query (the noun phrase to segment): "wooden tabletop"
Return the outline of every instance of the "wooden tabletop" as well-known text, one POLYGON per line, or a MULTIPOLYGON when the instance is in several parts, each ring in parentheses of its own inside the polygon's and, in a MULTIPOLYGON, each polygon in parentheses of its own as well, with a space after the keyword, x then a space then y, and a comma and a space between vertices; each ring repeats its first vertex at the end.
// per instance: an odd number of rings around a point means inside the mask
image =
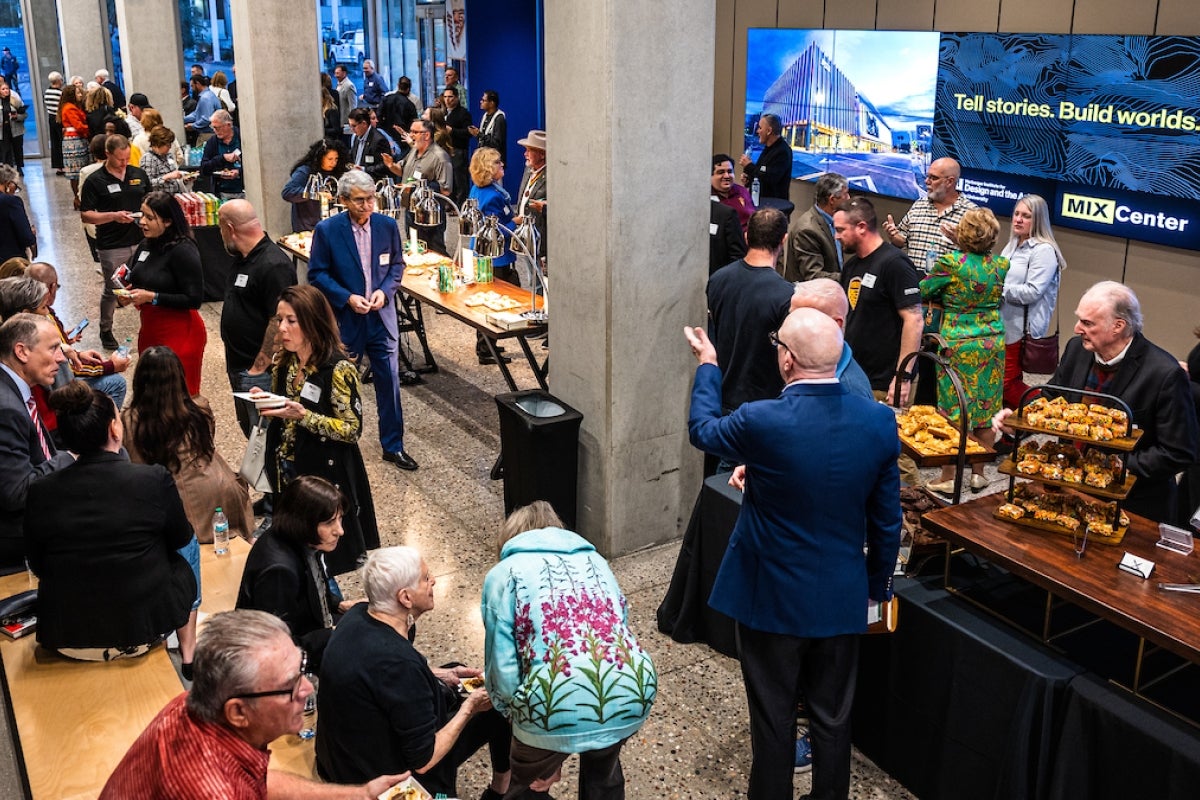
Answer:
MULTIPOLYGON (((514 330, 500 328, 487 322, 486 315, 491 312, 482 306, 468 306, 464 301, 473 294, 491 291, 520 303, 520 308, 511 309, 511 313, 519 314, 530 309, 530 291, 498 279, 488 284, 475 284, 462 286, 451 292, 441 293, 436 289, 436 269, 424 268, 420 274, 414 274, 407 268, 404 273, 401 286, 405 293, 448 314, 485 335, 495 339, 523 336, 545 329, 545 324, 533 324, 514 330)), ((542 308, 544 299, 540 296, 534 296, 537 308, 542 308)))
POLYGON ((1070 537, 1040 532, 993 518, 993 511, 1006 498, 1002 492, 959 505, 928 512, 922 518, 927 530, 982 556, 1013 573, 1152 642, 1194 662, 1200 663, 1200 595, 1161 591, 1158 583, 1192 583, 1191 575, 1200 576, 1200 555, 1194 552, 1186 556, 1155 546, 1159 538, 1157 523, 1130 513, 1131 523, 1122 543, 1112 547, 1089 542, 1082 558, 1076 556, 1070 537), (1157 563, 1148 581, 1116 568, 1126 551, 1137 557, 1157 563))

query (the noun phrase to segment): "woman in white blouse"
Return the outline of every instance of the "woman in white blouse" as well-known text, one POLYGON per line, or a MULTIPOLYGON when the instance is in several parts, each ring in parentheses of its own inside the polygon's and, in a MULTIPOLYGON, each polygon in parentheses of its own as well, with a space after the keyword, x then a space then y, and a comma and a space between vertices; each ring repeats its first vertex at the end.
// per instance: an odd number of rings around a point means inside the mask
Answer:
POLYGON ((1055 309, 1062 270, 1067 266, 1050 226, 1048 205, 1042 197, 1029 193, 1017 201, 1012 214, 1010 239, 1001 254, 1011 261, 1003 289, 1002 317, 1005 325, 1005 340, 1006 350, 1003 401, 1005 407, 1015 408, 1027 386, 1024 382, 1021 366, 1021 341, 1025 331, 1037 338, 1046 337, 1055 309))

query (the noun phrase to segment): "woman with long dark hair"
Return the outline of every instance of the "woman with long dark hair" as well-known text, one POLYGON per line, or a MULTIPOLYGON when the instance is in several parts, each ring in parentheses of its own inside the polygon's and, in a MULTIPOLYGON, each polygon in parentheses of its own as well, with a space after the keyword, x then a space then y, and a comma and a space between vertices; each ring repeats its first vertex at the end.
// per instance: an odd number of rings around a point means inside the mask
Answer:
POLYGON ((57 415, 59 433, 66 447, 79 455, 74 465, 46 475, 29 486, 24 525, 30 566, 39 577, 38 643, 74 659, 107 660, 144 654, 173 630, 179 630, 183 662, 190 667, 195 630, 187 631, 192 607, 198 606, 199 550, 171 474, 163 467, 130 463, 121 451, 124 428, 112 399, 77 380, 51 393, 49 403, 57 415))
POLYGON ((343 517, 347 503, 342 491, 324 478, 306 475, 298 477, 286 486, 277 500, 271 526, 254 544, 244 566, 236 608, 266 611, 279 617, 288 625, 293 637, 309 656, 309 664, 314 672, 319 670, 322 654, 334 627, 352 604, 342 599, 336 584, 329 579, 324 557, 335 549, 343 534, 343 517))
POLYGON ((212 515, 217 507, 222 507, 230 526, 230 532, 249 540, 254 524, 248 489, 216 449, 214 438, 215 420, 209 403, 202 395, 190 395, 181 361, 169 347, 153 346, 140 352, 133 378, 133 394, 122 414, 125 432, 123 442, 133 462, 164 465, 174 477, 189 520, 201 543, 212 543, 212 515))
POLYGON ((132 287, 128 296, 117 298, 122 305, 134 304, 142 315, 137 350, 142 351, 156 345, 163 345, 172 349, 183 364, 189 392, 194 395, 200 392, 203 354, 208 334, 198 311, 203 299, 203 275, 199 253, 182 208, 171 193, 154 190, 143 199, 140 223, 145 239, 133 256, 129 281, 132 287))
POLYGON ((282 292, 277 307, 280 350, 272 369, 272 392, 289 398, 281 408, 259 410, 261 415, 272 418, 267 437, 268 470, 274 492, 280 492, 300 475, 316 475, 326 478, 346 495, 345 535, 327 558, 330 573, 337 575, 354 569, 367 550, 379 547, 379 537, 370 486, 358 443, 362 430, 359 372, 348 358, 341 342, 333 311, 324 295, 312 285, 290 286, 282 292))
POLYGON ((341 141, 322 139, 312 144, 304 156, 294 164, 288 181, 282 191, 282 199, 292 204, 291 217, 293 232, 312 230, 321 219, 321 201, 304 196, 310 176, 319 175, 323 182, 331 178, 336 182, 350 167, 349 151, 341 141))

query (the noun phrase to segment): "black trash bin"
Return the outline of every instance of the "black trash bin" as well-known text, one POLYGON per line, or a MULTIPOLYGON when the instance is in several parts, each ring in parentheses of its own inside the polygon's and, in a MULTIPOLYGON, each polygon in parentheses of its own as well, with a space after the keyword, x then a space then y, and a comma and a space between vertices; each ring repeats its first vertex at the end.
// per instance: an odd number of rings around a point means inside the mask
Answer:
POLYGON ((543 390, 527 390, 495 396, 499 414, 504 486, 505 514, 536 500, 545 500, 551 504, 568 529, 575 530, 577 504, 576 486, 578 467, 578 435, 583 415, 543 390))

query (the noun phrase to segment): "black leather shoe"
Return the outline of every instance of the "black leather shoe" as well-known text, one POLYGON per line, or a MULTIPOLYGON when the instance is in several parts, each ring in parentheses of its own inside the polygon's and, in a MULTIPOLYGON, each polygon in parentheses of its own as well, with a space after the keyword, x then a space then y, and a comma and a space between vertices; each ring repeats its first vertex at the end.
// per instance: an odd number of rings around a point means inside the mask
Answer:
POLYGON ((396 464, 401 470, 412 471, 418 469, 418 465, 416 461, 404 451, 398 451, 394 452, 383 452, 383 460, 396 464))
POLYGON ((100 338, 102 346, 106 349, 111 351, 119 348, 120 344, 114 335, 109 331, 101 331, 100 338))
MULTIPOLYGON (((497 359, 490 354, 478 355, 478 363, 481 365, 493 365, 497 363, 497 359)), ((505 364, 511 363, 512 358, 501 354, 500 359, 505 364)))

